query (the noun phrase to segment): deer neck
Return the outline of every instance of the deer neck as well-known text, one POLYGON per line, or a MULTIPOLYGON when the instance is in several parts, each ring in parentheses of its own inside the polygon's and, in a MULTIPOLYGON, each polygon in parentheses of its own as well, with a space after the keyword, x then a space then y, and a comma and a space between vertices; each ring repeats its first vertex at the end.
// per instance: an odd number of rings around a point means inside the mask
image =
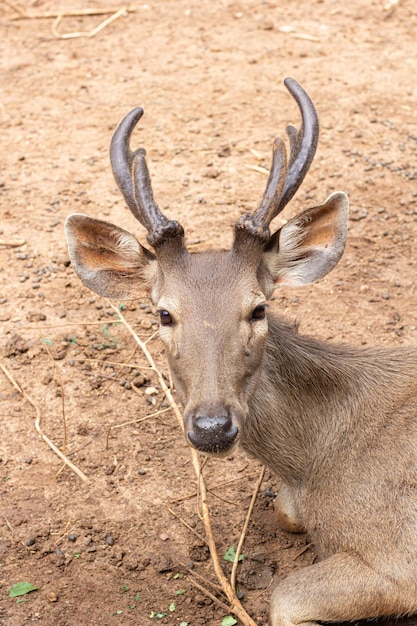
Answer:
POLYGON ((364 366, 355 349, 327 344, 298 334, 296 328, 273 316, 269 316, 269 334, 266 347, 262 372, 258 386, 251 400, 242 438, 242 445, 251 455, 255 456, 282 478, 288 484, 296 486, 304 482, 312 466, 334 440, 340 430, 345 429, 350 419, 349 402, 360 402, 360 391, 364 366))

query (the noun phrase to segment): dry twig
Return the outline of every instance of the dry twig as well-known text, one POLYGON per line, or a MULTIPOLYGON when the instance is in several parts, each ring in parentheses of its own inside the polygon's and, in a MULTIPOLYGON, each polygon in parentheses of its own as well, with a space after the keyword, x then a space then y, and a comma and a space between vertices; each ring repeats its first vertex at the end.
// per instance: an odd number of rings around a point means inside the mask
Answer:
POLYGON ((26 241, 24 240, 10 240, 0 239, 0 246, 13 247, 20 247, 24 245, 25 245, 26 241))
POLYGON ((7 526, 11 533, 15 536, 16 536, 16 534, 14 530, 6 516, 3 513, 2 515, 7 526))
POLYGON ((260 166, 248 164, 246 164, 246 168, 257 172, 262 174, 269 175, 269 171, 265 168, 260 166))
MULTIPOLYGON (((213 566, 217 577, 226 596, 230 604, 230 609, 223 604, 223 607, 235 614, 237 618, 241 620, 243 626, 256 626, 256 624, 244 609, 237 596, 235 589, 230 583, 223 571, 217 550, 212 529, 207 496, 207 490, 203 479, 199 456, 195 449, 190 449, 193 466, 196 474, 198 487, 201 497, 201 503, 206 534, 213 566)), ((116 306, 108 300, 105 300, 108 304, 116 313, 122 323, 128 330, 140 347, 148 360, 152 370, 157 374, 160 385, 164 392, 183 431, 183 421, 181 412, 172 394, 171 390, 167 385, 163 376, 156 366, 154 360, 145 343, 141 340, 116 306)))
MULTIPOLYGON (((203 576, 193 569, 192 572, 192 576, 199 579, 210 586, 214 589, 217 591, 215 592, 223 593, 221 586, 213 582, 209 579, 203 576)), ((184 569, 188 571, 189 573, 189 569, 186 565, 182 565, 184 569)))
POLYGON ((125 422, 121 424, 115 425, 108 428, 106 439, 106 450, 110 449, 109 448, 109 440, 111 431, 116 429, 121 428, 134 423, 142 422, 160 415, 171 410, 171 407, 159 410, 151 414, 125 422))
POLYGON ((16 381, 4 365, 0 363, 0 368, 9 381, 35 410, 36 414, 35 425, 36 430, 41 437, 62 461, 66 464, 85 482, 89 482, 88 478, 78 467, 74 465, 60 449, 44 434, 40 426, 42 415, 40 408, 23 389, 16 381))
POLYGON ((168 508, 168 511, 173 515, 191 532, 196 536, 199 540, 207 545, 207 542, 205 538, 204 538, 196 531, 180 516, 176 513, 170 508, 168 508))
POLYGON ((53 365, 56 370, 58 375, 61 392, 61 404, 62 408, 63 428, 63 451, 66 455, 67 441, 67 427, 66 423, 65 402, 65 397, 63 381, 60 369, 56 363, 46 342, 46 340, 42 338, 40 330, 38 323, 37 325, 38 331, 42 344, 46 351, 50 360, 51 360, 53 365))
POLYGON ((298 558, 314 545, 313 543, 309 543, 304 546, 292 557, 293 561, 294 561, 298 558))
POLYGON ((254 489, 251 500, 246 517, 244 525, 242 530, 240 539, 237 547, 231 574, 231 585, 234 589, 236 586, 236 578, 237 566, 239 561, 239 557, 244 540, 252 513, 256 498, 258 494, 264 475, 265 471, 265 467, 262 467, 259 477, 254 489))
MULTIPOLYGON (((249 474, 244 476, 240 476, 236 478, 225 481, 209 487, 208 489, 211 490, 217 489, 228 485, 232 483, 246 479, 251 477, 256 474, 249 474)), ((174 504, 192 498, 197 497, 197 492, 195 492, 186 495, 176 499, 171 500, 171 503, 174 504)))
MULTIPOLYGON (((2 0, 19 15, 8 18, 11 20, 28 19, 42 19, 55 18, 59 16, 65 15, 65 17, 77 17, 101 15, 105 15, 117 11, 117 8, 92 8, 68 10, 63 14, 62 11, 50 11, 34 13, 29 13, 21 8, 18 4, 9 0, 2 0)), ((132 6, 123 7, 126 12, 135 12, 136 8, 132 6)))
POLYGON ((104 395, 118 378, 118 377, 123 370, 130 362, 136 353, 137 351, 138 346, 135 346, 135 347, 131 354, 123 365, 122 363, 115 375, 109 383, 105 388, 100 394, 100 395, 104 395))
POLYGON ((111 16, 105 19, 97 26, 93 29, 89 31, 83 31, 67 33, 61 34, 57 29, 62 20, 68 14, 61 14, 57 15, 51 27, 52 33, 56 38, 61 39, 67 39, 84 37, 91 38, 95 36, 105 28, 111 23, 123 15, 128 13, 127 7, 122 7, 111 15, 111 16))
POLYGON ((209 591, 208 591, 206 587, 205 587, 199 583, 191 576, 190 577, 189 575, 188 580, 190 583, 201 591, 224 610, 226 611, 226 612, 230 610, 227 604, 226 604, 220 600, 209 591))

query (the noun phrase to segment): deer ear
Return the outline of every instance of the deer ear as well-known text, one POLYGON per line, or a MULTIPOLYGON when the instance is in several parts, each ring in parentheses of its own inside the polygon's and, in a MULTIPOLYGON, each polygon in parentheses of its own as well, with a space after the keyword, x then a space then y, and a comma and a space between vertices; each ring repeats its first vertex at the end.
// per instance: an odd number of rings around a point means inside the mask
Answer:
POLYGON ((263 258, 264 263, 273 282, 272 290, 280 285, 297 286, 312 283, 324 277, 334 268, 340 259, 345 248, 349 205, 347 195, 341 191, 331 195, 322 206, 308 209, 290 220, 278 231, 272 236, 266 246, 263 258))
POLYGON ((143 295, 144 287, 148 288, 154 279, 156 272, 156 259, 152 253, 139 244, 135 237, 126 231, 105 221, 97 220, 81 214, 72 214, 67 218, 65 226, 70 258, 74 270, 85 286, 102 296, 118 299, 133 298, 143 295))

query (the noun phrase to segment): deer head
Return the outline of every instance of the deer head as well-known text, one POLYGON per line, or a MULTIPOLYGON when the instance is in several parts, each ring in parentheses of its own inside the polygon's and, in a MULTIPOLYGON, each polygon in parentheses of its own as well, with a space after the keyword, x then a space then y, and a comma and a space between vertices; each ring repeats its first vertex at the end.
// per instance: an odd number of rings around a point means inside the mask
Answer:
POLYGON ((323 277, 334 268, 343 253, 346 237, 348 205, 347 196, 341 192, 334 193, 320 206, 308 209, 287 222, 282 228, 271 234, 270 223, 293 197, 305 177, 316 151, 319 129, 316 111, 308 95, 294 79, 286 78, 285 85, 296 101, 302 117, 301 128, 287 127, 291 153, 287 159, 285 144, 279 138, 274 142, 272 165, 265 192, 258 209, 251 214, 242 216, 235 225, 233 247, 229 250, 190 254, 185 246, 183 229, 178 222, 167 219, 154 202, 144 149, 132 152, 129 146, 131 133, 144 112, 138 107, 125 117, 115 132, 111 143, 110 156, 115 179, 131 212, 147 230, 147 239, 153 251, 141 245, 133 235, 114 225, 79 214, 70 215, 65 223, 71 262, 81 281, 99 295, 117 299, 136 298, 146 285, 159 314, 160 331, 175 384, 184 407, 184 425, 187 441, 202 452, 218 455, 229 454, 238 442, 263 365, 266 338, 268 334, 267 301, 278 285, 299 285, 311 283, 323 277))

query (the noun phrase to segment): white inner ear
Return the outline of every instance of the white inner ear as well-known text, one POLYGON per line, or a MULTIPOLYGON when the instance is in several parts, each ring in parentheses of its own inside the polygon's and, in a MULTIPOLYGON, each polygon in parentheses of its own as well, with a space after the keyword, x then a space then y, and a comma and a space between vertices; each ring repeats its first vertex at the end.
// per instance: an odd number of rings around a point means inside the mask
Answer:
POLYGON ((124 264, 130 268, 134 268, 138 266, 138 261, 141 256, 141 250, 138 242, 133 236, 126 232, 114 229, 110 236, 115 240, 115 246, 114 253, 122 255, 124 264))
POLYGON ((79 214, 74 214, 68 217, 66 224, 66 229, 70 256, 73 268, 83 283, 85 285, 100 295, 112 298, 119 298, 136 297, 143 294, 144 290, 149 289, 155 279, 157 263, 153 255, 140 245, 133 235, 114 225, 79 214))
POLYGON ((126 233, 115 232, 117 240, 117 244, 119 248, 123 248, 126 253, 131 254, 139 254, 139 246, 136 240, 131 236, 126 233))
POLYGON ((289 221, 278 233, 274 248, 265 253, 264 261, 273 281, 273 289, 279 285, 298 286, 309 284, 322 278, 334 268, 343 254, 347 235, 348 201, 346 194, 338 192, 331 195, 323 205, 309 209, 289 221))
POLYGON ((275 275, 275 283, 291 286, 295 286, 307 284, 312 281, 307 277, 311 272, 309 267, 312 262, 311 256, 307 258, 303 258, 308 251, 308 248, 300 245, 304 238, 304 234, 298 223, 289 223, 282 228, 279 239, 279 253, 275 255, 274 265, 275 275))

